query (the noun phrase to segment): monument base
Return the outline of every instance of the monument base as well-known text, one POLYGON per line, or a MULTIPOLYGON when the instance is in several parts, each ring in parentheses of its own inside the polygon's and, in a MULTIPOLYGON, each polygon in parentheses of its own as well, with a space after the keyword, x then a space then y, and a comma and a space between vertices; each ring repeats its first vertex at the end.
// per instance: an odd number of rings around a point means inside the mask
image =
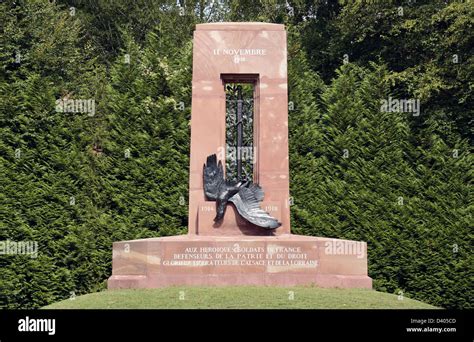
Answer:
POLYGON ((372 288, 372 279, 367 276, 367 248, 365 242, 285 234, 277 236, 241 236, 237 237, 186 235, 115 242, 113 246, 113 262, 112 275, 108 281, 108 288, 152 288, 178 285, 195 286, 228 286, 239 285, 272 286, 314 285, 322 287, 357 288, 372 288))

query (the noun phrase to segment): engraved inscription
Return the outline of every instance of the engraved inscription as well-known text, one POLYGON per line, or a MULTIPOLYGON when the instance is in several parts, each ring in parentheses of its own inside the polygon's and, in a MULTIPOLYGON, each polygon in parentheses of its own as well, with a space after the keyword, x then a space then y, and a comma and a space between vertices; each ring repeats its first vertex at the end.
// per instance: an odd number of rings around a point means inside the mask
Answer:
POLYGON ((162 266, 169 266, 203 267, 210 266, 259 266, 309 268, 314 268, 318 266, 318 260, 312 255, 305 251, 299 246, 279 246, 275 245, 263 246, 243 246, 238 243, 232 245, 215 247, 184 247, 171 255, 169 258, 162 260, 162 266))

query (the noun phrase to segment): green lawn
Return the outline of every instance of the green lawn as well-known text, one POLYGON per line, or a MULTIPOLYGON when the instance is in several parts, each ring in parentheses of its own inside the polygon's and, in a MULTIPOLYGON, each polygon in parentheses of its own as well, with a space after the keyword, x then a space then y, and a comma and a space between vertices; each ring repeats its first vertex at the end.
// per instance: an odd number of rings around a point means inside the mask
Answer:
POLYGON ((401 300, 395 295, 364 289, 329 289, 313 287, 293 287, 289 288, 273 287, 250 287, 174 287, 155 289, 109 290, 85 295, 55 303, 44 308, 49 309, 189 309, 309 309, 429 309, 434 307, 425 303, 410 299, 405 297, 401 300))

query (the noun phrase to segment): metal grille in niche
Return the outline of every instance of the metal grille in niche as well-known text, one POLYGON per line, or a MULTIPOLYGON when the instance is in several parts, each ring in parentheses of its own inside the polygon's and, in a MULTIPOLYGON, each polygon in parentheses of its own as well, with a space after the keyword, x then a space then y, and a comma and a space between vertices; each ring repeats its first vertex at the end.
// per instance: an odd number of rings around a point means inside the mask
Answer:
POLYGON ((235 181, 253 180, 254 152, 253 135, 254 123, 254 88, 253 84, 241 83, 227 83, 226 88, 226 168, 226 179, 235 181))

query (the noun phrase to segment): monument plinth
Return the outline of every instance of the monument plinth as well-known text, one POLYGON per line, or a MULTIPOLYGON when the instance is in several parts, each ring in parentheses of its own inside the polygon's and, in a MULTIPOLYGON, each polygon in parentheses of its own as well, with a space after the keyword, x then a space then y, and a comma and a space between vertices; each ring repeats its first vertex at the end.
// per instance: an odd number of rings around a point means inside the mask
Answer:
POLYGON ((358 287, 371 288, 372 281, 367 274, 367 248, 365 242, 293 235, 290 228, 288 137, 287 65, 286 32, 283 25, 259 23, 214 23, 197 25, 194 35, 189 200, 189 230, 187 235, 117 242, 113 245, 113 270, 108 282, 108 288, 146 288, 176 285, 276 285, 285 286, 311 284, 327 287, 358 287), (217 217, 219 199, 208 199, 209 186, 204 179, 207 158, 213 155, 222 163, 221 169, 208 169, 215 173, 221 172, 228 189, 233 188, 238 195, 230 194, 223 219, 217 217), (269 217, 279 225, 268 230, 257 220, 251 221, 248 215, 269 217), (242 197, 242 207, 237 207, 234 195, 242 197))

